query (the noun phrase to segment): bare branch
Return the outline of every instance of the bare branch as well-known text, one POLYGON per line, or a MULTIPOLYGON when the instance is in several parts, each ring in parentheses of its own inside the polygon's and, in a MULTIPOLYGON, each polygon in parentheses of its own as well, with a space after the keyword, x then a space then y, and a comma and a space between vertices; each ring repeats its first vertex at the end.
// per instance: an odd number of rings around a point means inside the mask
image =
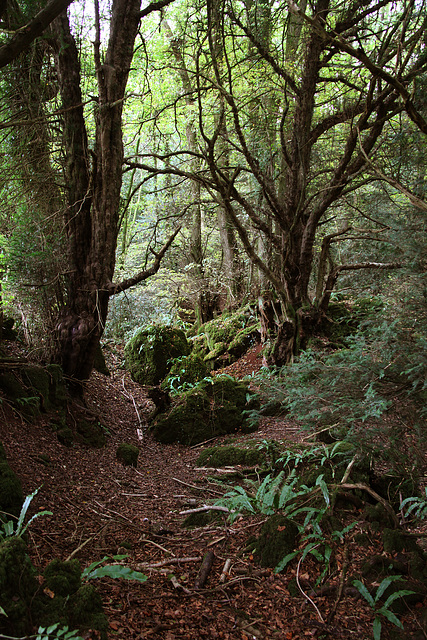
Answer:
POLYGON ((108 292, 110 296, 115 295, 130 288, 154 275, 160 268, 161 261, 182 227, 178 227, 174 233, 170 237, 160 251, 161 252, 156 253, 153 251, 155 259, 151 267, 138 273, 138 274, 117 284, 111 283, 108 288, 108 292))
POLYGON ((33 41, 42 34, 45 30, 74 0, 51 0, 44 9, 41 10, 28 24, 17 30, 9 42, 0 47, 0 68, 4 67, 15 59, 19 55, 30 46, 33 41))

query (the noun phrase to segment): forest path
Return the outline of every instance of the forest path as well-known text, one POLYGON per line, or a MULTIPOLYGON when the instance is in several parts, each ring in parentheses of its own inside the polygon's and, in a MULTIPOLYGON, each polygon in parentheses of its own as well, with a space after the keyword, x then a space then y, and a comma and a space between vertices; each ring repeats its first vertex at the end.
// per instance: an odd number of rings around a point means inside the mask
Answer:
MULTIPOLYGON (((6 413, 7 427, 0 435, 11 465, 21 478, 25 495, 42 486, 33 502, 32 510, 50 509, 54 516, 35 519, 30 528, 30 549, 34 564, 42 570, 54 558, 78 558, 83 567, 106 556, 129 553, 127 564, 150 577, 144 584, 104 579, 96 581, 110 622, 110 637, 122 640, 153 638, 196 640, 206 638, 246 640, 252 638, 294 640, 306 638, 370 638, 372 633, 372 617, 368 608, 352 594, 343 596, 331 624, 322 623, 314 608, 302 594, 289 596, 289 579, 295 578, 296 566, 277 576, 270 570, 261 570, 246 549, 247 539, 259 530, 263 517, 237 520, 231 527, 223 518, 210 525, 191 530, 182 528, 183 516, 180 512, 220 495, 224 491, 208 478, 208 472, 197 468, 196 460, 203 446, 159 445, 146 430, 144 422, 150 407, 144 392, 121 367, 122 354, 118 351, 110 357, 111 378, 94 374, 88 385, 86 397, 89 406, 99 413, 110 434, 105 448, 93 449, 76 444, 69 448, 60 444, 44 418, 30 425, 6 413), (137 468, 125 467, 116 460, 116 447, 123 442, 137 444, 140 450, 137 468), (204 588, 193 588, 206 551, 214 551, 214 563, 204 588), (220 576, 227 558, 231 560, 231 569, 222 582, 220 576), (138 440, 137 431, 143 429, 142 439, 138 440)), ((258 432, 238 439, 294 438, 297 429, 283 419, 263 418, 258 432)), ((226 371, 242 376, 261 367, 259 352, 255 349, 226 371)), ((326 617, 336 597, 316 597, 316 603, 326 617)), ((307 559, 300 575, 301 581, 308 580, 313 561, 307 559)), ((363 561, 364 550, 353 561, 363 561)))

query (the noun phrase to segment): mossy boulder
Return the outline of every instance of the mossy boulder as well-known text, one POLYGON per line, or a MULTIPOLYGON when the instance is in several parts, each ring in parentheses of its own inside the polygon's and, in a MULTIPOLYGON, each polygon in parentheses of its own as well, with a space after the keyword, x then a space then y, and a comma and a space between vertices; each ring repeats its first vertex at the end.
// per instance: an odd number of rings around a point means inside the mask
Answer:
POLYGON ((256 446, 248 447, 229 445, 206 448, 199 456, 196 463, 201 466, 219 467, 239 465, 246 466, 263 466, 266 462, 266 453, 256 446))
POLYGON ((14 330, 15 319, 11 317, 4 317, 2 322, 1 339, 6 340, 13 341, 17 339, 17 332, 15 328, 14 330))
POLYGON ((54 408, 61 410, 65 409, 67 398, 62 369, 59 365, 49 365, 45 367, 32 364, 24 364, 11 371, 5 371, 0 374, 0 388, 5 394, 9 400, 13 402, 17 410, 29 419, 36 417, 43 411, 49 411, 54 408))
POLYGON ((116 453, 116 457, 123 465, 136 467, 139 454, 139 448, 131 444, 123 443, 118 446, 116 453))
POLYGON ((60 365, 54 364, 46 365, 46 371, 49 377, 49 402, 52 407, 56 407, 65 408, 67 401, 67 394, 63 371, 60 365))
POLYGON ((193 340, 195 350, 202 355, 211 370, 219 365, 214 361, 219 360, 220 367, 228 364, 239 358, 251 345, 259 332, 259 324, 251 307, 247 305, 233 313, 225 313, 201 326, 198 335, 193 340))
POLYGON ((28 556, 25 542, 20 537, 11 537, 0 543, 0 605, 4 610, 7 616, 0 616, 0 632, 17 635, 23 635, 31 632, 32 628, 30 621, 32 617, 31 608, 38 586, 36 578, 36 572, 28 556))
POLYGON ((274 514, 262 525, 259 537, 254 544, 254 551, 262 567, 270 567, 275 568, 283 558, 295 550, 299 531, 295 523, 280 514, 274 514))
POLYGON ((56 431, 58 441, 63 445, 67 447, 71 447, 74 441, 74 435, 71 429, 70 428, 65 426, 57 430, 57 433, 56 431))
POLYGON ((50 409, 49 384, 50 381, 48 372, 41 365, 27 365, 21 369, 21 377, 28 390, 27 393, 32 397, 39 397, 40 409, 47 411, 50 409))
POLYGON ((157 417, 152 426, 154 437, 162 443, 169 443, 177 441, 187 445, 196 444, 210 438, 242 430, 246 432, 255 430, 256 426, 248 422, 247 417, 244 413, 248 408, 248 383, 240 382, 229 376, 219 376, 215 378, 206 379, 197 384, 193 389, 181 394, 168 412, 157 417))
POLYGON ((81 587, 81 567, 79 561, 75 559, 68 561, 62 561, 58 559, 54 559, 46 568, 44 572, 45 586, 56 595, 64 596, 68 596, 76 592, 81 587))
POLYGON ((82 583, 80 563, 76 560, 64 561, 54 559, 46 568, 44 574, 44 587, 50 591, 52 597, 39 602, 39 622, 45 626, 56 622, 82 631, 91 629, 99 631, 97 636, 103 640, 107 639, 108 620, 104 613, 101 598, 92 584, 82 583))
POLYGON ((69 611, 69 624, 71 628, 86 629, 95 629, 99 631, 101 640, 107 640, 108 623, 108 619, 103 610, 102 600, 94 585, 86 583, 82 585, 76 593, 70 598, 69 611))
POLYGON ((203 358, 196 353, 190 353, 189 355, 174 359, 168 374, 162 382, 161 387, 169 391, 177 391, 193 385, 200 381, 208 375, 209 369, 203 358))
POLYGON ((98 419, 88 420, 90 419, 78 419, 76 426, 76 438, 83 444, 97 448, 102 448, 106 442, 106 435, 101 423, 98 419))
POLYGON ((19 478, 11 468, 5 458, 0 461, 0 511, 17 516, 19 516, 24 499, 21 483, 19 478))
POLYGON ((164 326, 155 326, 148 328, 140 328, 125 346, 125 357, 126 367, 130 372, 133 380, 143 385, 156 385, 160 383, 169 371, 172 359, 190 354, 190 346, 183 331, 172 327, 164 326))

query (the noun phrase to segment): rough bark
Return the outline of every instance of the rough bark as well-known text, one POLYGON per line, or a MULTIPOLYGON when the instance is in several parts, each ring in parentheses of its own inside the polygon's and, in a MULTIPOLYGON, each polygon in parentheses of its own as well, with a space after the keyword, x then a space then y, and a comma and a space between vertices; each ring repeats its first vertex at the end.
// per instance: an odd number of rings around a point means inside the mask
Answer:
POLYGON ((67 204, 65 218, 71 272, 68 279, 66 304, 60 309, 57 330, 58 350, 64 371, 77 391, 81 391, 81 382, 87 379, 92 371, 95 353, 104 329, 108 310, 108 300, 111 295, 141 281, 157 270, 162 256, 157 255, 152 269, 140 273, 136 277, 118 285, 112 285, 119 224, 119 210, 123 160, 122 113, 127 81, 133 55, 135 41, 141 17, 140 0, 113 0, 109 40, 104 62, 101 63, 98 40, 94 42, 98 93, 96 109, 96 129, 94 149, 90 151, 83 112, 78 51, 65 12, 54 22, 53 31, 56 41, 56 65, 61 96, 64 109, 63 122, 66 163, 67 204))

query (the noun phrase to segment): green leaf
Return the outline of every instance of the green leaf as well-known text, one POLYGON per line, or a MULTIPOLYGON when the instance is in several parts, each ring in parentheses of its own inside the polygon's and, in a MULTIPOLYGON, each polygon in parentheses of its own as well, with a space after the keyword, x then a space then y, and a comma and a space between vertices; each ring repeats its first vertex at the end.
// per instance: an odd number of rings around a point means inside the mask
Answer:
POLYGON ((4 616, 8 617, 7 614, 3 608, 3 607, 0 606, 0 615, 4 615, 4 616))
POLYGON ((286 567, 289 562, 299 554, 299 551, 295 551, 286 555, 279 563, 274 569, 274 573, 279 573, 286 567))
POLYGON ((392 603, 393 602, 397 599, 402 597, 406 595, 410 595, 415 593, 414 591, 410 590, 401 590, 396 592, 395 592, 390 595, 384 604, 382 608, 388 609, 392 603))
POLYGON ((401 578, 400 574, 396 576, 390 576, 383 579, 377 590, 375 597, 375 602, 378 602, 381 597, 390 584, 394 581, 402 579, 401 578))
POLYGON ((59 627, 59 623, 56 623, 50 626, 46 629, 46 634, 48 635, 53 634, 54 631, 59 627))
POLYGON ((403 626, 401 622, 396 616, 394 613, 384 607, 381 607, 378 611, 378 613, 382 615, 386 618, 396 626, 402 629, 403 629, 403 626))
POLYGON ((374 619, 373 628, 373 634, 374 640, 380 640, 381 636, 381 629, 382 623, 381 625, 381 620, 378 616, 374 619))
POLYGON ((85 577, 86 580, 104 577, 108 577, 114 579, 136 580, 140 582, 145 582, 148 578, 142 573, 132 570, 131 568, 120 565, 105 565, 105 566, 97 568, 90 572, 85 577))
POLYGON ((374 610, 375 608, 375 602, 372 596, 369 592, 365 585, 359 580, 355 580, 351 583, 358 589, 359 592, 365 599, 374 610))

